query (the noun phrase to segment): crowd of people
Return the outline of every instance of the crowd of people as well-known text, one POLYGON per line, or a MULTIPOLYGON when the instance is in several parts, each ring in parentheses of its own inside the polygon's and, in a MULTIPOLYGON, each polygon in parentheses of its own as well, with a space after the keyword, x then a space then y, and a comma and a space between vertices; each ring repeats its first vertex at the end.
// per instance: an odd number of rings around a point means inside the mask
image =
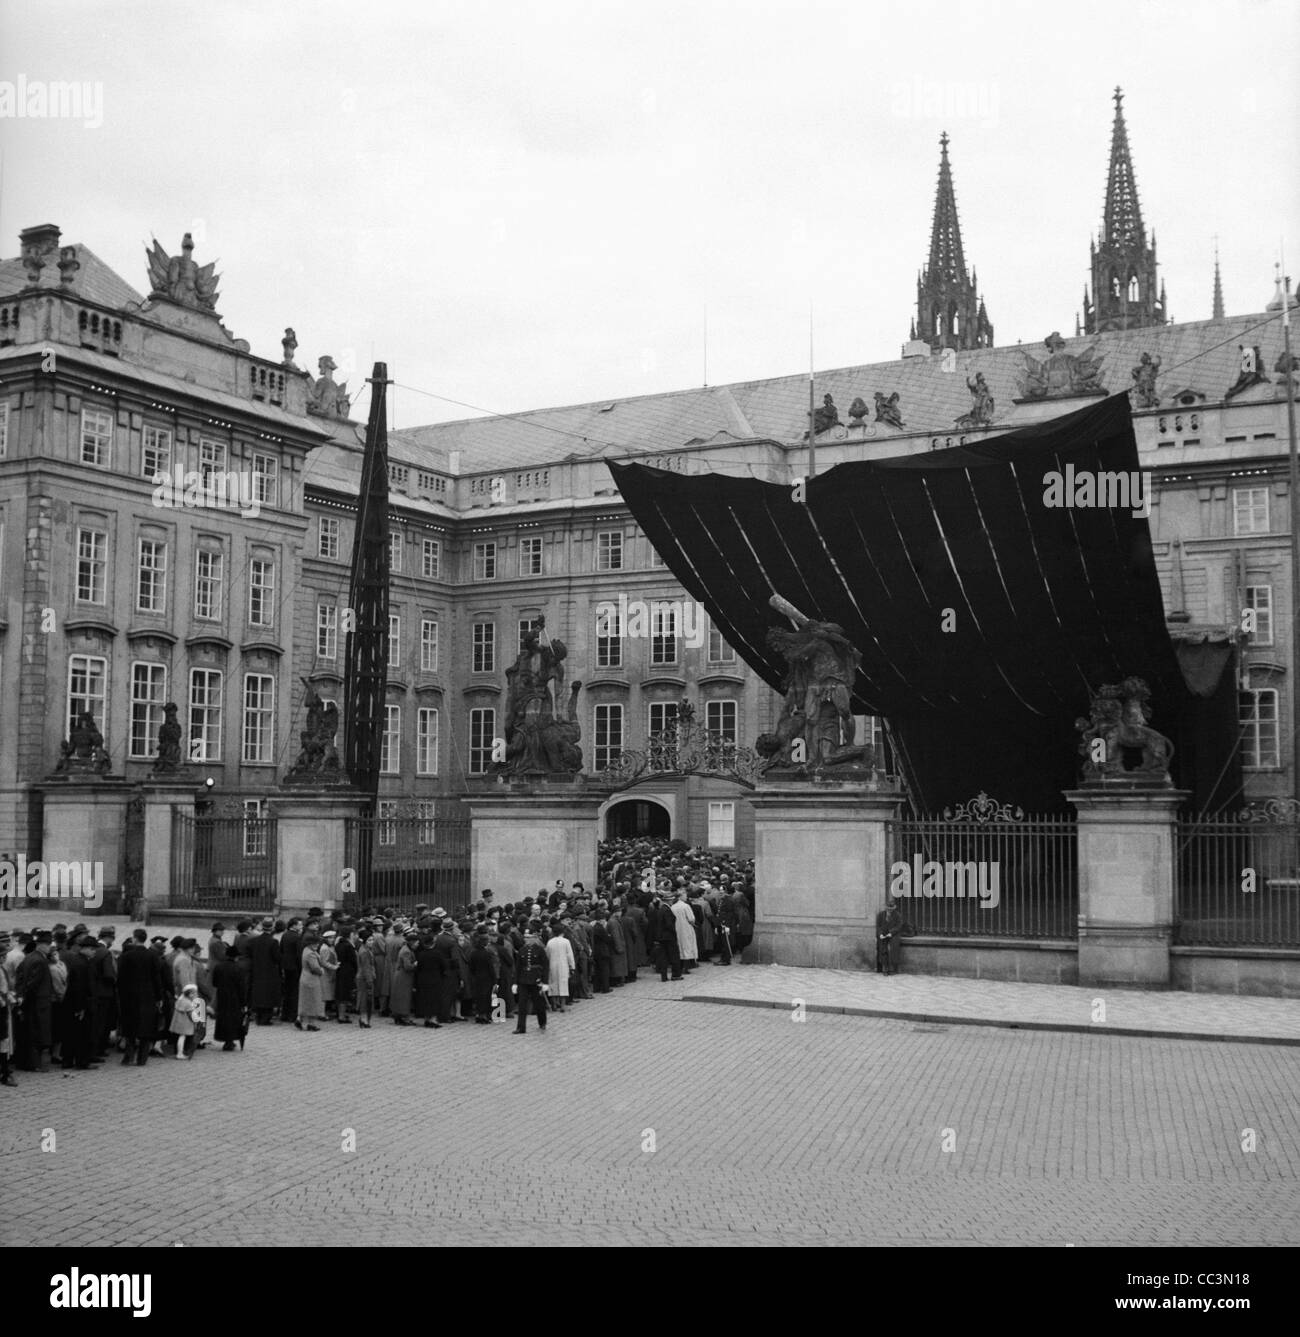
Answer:
POLYGON ((378 1018, 435 1029, 450 1023, 515 1019, 515 1033, 525 1033, 530 1013, 543 1031, 550 1015, 636 982, 646 966, 675 981, 707 962, 729 965, 753 939, 753 864, 686 848, 682 842, 638 839, 602 843, 596 888, 557 883, 517 902, 496 907, 491 891, 454 911, 418 904, 410 914, 374 907, 356 915, 314 908, 302 917, 239 920, 228 942, 224 922, 214 922, 208 942, 135 929, 118 951, 113 927, 93 931, 84 924, 16 934, 0 931, 0 1084, 16 1085, 12 1070, 91 1069, 119 1052, 121 1064, 144 1066, 152 1056, 191 1059, 212 1040, 226 1053, 245 1046, 250 1027, 287 1023, 314 1032, 327 1022, 370 1028, 378 1018))

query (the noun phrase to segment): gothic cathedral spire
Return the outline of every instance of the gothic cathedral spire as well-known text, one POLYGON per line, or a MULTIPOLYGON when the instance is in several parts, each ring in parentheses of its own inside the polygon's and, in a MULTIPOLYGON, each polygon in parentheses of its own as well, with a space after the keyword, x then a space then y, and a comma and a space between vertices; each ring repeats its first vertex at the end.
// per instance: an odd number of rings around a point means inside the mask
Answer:
POLYGON ((1149 247, 1142 217, 1122 106, 1123 91, 1117 86, 1114 95, 1115 108, 1106 195, 1100 242, 1091 243, 1092 299, 1085 288, 1083 324, 1084 334, 1162 325, 1167 321, 1163 289, 1157 284, 1157 264, 1154 232, 1149 247))
POLYGON ((993 346, 993 329, 982 299, 978 296, 975 277, 966 270, 948 153, 948 137, 945 131, 940 139, 941 155, 928 263, 917 283, 917 313, 914 336, 928 343, 935 352, 947 347, 963 350, 993 346))

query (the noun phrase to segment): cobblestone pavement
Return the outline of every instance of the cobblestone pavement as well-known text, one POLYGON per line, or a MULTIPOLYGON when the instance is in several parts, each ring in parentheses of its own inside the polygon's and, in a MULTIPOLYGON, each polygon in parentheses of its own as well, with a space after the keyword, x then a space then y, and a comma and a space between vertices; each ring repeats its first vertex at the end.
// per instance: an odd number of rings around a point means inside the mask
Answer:
POLYGON ((514 1036, 510 1025, 409 1029, 328 1025, 318 1034, 254 1027, 245 1053, 205 1049, 191 1062, 152 1060, 144 1070, 111 1062, 90 1073, 19 1074, 18 1089, 0 1089, 0 1244, 372 1245, 513 1244, 1043 1244, 1300 1243, 1300 1053, 1288 1047, 938 1025, 810 1012, 801 1024, 778 1009, 682 1006, 682 994, 718 988, 729 970, 706 966, 681 985, 649 978, 555 1017, 546 1035, 514 1036), (52 1129, 56 1150, 39 1149, 52 1129))
POLYGON ((697 972, 685 994, 689 1001, 763 1005, 790 1010, 794 999, 802 999, 806 1009, 869 1016, 890 1016, 952 1024, 1003 1025, 1034 1029, 1224 1039, 1300 1045, 1300 1000, 1167 991, 1162 992, 1025 983, 901 974, 888 977, 874 973, 758 965, 697 972))

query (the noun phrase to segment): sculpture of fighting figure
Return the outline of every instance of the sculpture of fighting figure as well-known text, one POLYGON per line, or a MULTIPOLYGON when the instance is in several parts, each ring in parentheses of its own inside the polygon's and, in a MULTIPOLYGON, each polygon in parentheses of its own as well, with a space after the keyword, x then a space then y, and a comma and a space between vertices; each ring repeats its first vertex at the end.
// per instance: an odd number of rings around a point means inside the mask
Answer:
POLYGON ((829 767, 871 768, 873 748, 853 743, 854 728, 850 699, 862 654, 848 641, 839 625, 808 618, 777 594, 768 603, 791 620, 793 631, 777 627, 768 629, 767 645, 782 655, 788 667, 784 704, 775 732, 761 735, 756 741, 756 750, 769 759, 769 768, 792 769, 805 773, 819 773, 829 767))
POLYGON ((1131 376, 1134 383, 1130 391, 1133 396, 1134 406, 1138 408, 1153 408, 1159 405, 1160 397, 1156 390, 1156 382, 1162 360, 1158 355, 1153 358, 1152 353, 1144 351, 1141 355, 1139 363, 1132 368, 1131 376))
POLYGON ((194 246, 192 235, 187 232, 183 238, 181 255, 169 256, 155 239, 147 255, 152 296, 167 298, 181 305, 208 311, 215 311, 219 278, 215 271, 215 262, 200 267, 192 258, 194 246))
POLYGON ((153 774, 175 774, 180 770, 182 729, 178 721, 178 706, 174 703, 166 703, 164 707, 164 721, 160 727, 158 735, 158 751, 152 768, 153 774))
POLYGON ((300 753, 286 778, 294 780, 311 779, 338 779, 341 775, 339 757, 335 741, 339 723, 339 713, 336 703, 322 700, 311 683, 303 679, 306 690, 305 704, 307 709, 306 727, 300 733, 300 753))
POLYGON ((561 719, 556 710, 562 688, 567 649, 563 641, 546 639, 543 617, 536 628, 527 631, 514 664, 506 670, 507 684, 505 760, 493 766, 495 775, 534 776, 577 773, 582 767, 577 703, 581 682, 571 683, 566 715, 561 719))
POLYGON ((1143 679, 1130 676, 1121 683, 1101 686, 1093 695, 1090 706, 1090 717, 1077 719, 1074 726, 1083 735, 1078 751, 1084 759, 1083 778, 1084 784, 1120 781, 1166 787, 1172 784, 1168 768, 1174 749, 1170 740, 1150 727, 1151 710, 1148 703, 1152 693, 1143 679))
POLYGON ((967 386, 973 401, 971 409, 965 414, 955 420, 955 426, 962 429, 975 429, 988 427, 992 424, 995 408, 995 400, 988 386, 983 372, 977 372, 974 380, 967 379, 967 386))
POLYGON ((92 711, 87 710, 79 713, 66 741, 61 744, 60 755, 54 774, 74 774, 107 775, 111 769, 111 761, 103 745, 103 735, 94 722, 92 711))

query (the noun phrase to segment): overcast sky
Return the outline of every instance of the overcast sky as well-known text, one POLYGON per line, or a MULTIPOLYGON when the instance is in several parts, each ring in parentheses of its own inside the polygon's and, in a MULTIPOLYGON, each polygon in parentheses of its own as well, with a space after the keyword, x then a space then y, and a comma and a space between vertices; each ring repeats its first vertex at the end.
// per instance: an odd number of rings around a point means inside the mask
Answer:
POLYGON ((1089 4, 795 2, 600 3, 397 0, 190 4, 4 0, 0 7, 0 81, 78 81, 102 87, 101 125, 66 119, 1 119, 0 255, 15 256, 20 228, 52 221, 146 292, 145 246, 153 235, 172 253, 190 229, 199 261, 220 260, 220 309, 228 329, 277 361, 284 326, 297 329, 300 366, 330 352, 356 384, 378 357, 401 387, 394 397, 397 426, 472 415, 446 399, 497 412, 689 387, 703 383, 706 309, 709 384, 806 371, 810 300, 820 368, 896 358, 914 312, 916 271, 926 260, 941 131, 947 129, 964 240, 1001 344, 1072 332, 1103 203, 1115 84, 1121 84, 1145 221, 1154 230, 1174 320, 1209 318, 1214 234, 1219 235, 1227 313, 1257 312, 1269 298, 1280 237, 1300 274, 1300 7, 1291 0, 1090 0, 1089 4))

